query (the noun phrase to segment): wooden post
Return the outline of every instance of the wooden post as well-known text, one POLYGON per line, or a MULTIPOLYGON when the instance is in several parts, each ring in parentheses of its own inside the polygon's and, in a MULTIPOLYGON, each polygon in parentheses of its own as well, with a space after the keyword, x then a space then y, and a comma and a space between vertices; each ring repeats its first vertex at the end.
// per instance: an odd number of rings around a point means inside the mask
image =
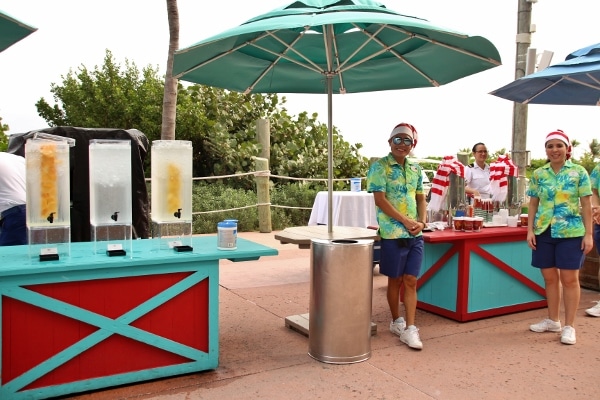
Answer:
MULTIPOLYGON (((264 176, 258 175, 255 177, 257 190, 258 211, 259 225, 259 231, 262 233, 268 233, 272 232, 270 201, 270 184, 269 177, 266 173, 264 176)), ((266 158, 256 157, 255 159, 256 171, 269 171, 269 162, 266 158)))
POLYGON ((261 146, 261 150, 258 156, 267 159, 265 160, 270 160, 270 123, 268 119, 258 119, 256 128, 257 132, 257 141, 261 146))

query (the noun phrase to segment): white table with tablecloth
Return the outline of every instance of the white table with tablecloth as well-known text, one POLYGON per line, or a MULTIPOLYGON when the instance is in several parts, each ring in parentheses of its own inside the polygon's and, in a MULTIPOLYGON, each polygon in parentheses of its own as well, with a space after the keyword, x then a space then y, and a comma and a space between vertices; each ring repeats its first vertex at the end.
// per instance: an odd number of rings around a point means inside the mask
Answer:
MULTIPOLYGON (((377 226, 374 198, 373 194, 365 191, 358 192, 346 191, 334 191, 332 194, 333 199, 332 204, 332 226, 361 227, 377 226)), ((328 191, 322 191, 317 193, 313 206, 308 225, 327 225, 328 221, 328 191)))

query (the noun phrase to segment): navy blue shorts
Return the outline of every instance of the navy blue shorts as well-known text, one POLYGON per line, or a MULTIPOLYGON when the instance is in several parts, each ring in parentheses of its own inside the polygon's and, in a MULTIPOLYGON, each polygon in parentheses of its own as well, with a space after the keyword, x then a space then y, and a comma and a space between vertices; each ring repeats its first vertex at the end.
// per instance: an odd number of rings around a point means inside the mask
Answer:
POLYGON ((18 205, 2 212, 2 218, 0 221, 0 246, 22 245, 27 244, 26 208, 26 205, 18 205))
POLYGON ((412 238, 394 239, 381 239, 381 244, 379 268, 380 273, 391 278, 396 278, 406 274, 418 277, 420 273, 424 250, 424 241, 422 236, 412 238))
POLYGON ((532 250, 532 266, 543 269, 555 267, 559 269, 574 270, 580 269, 583 263, 585 256, 583 250, 581 249, 582 237, 566 238, 552 238, 550 227, 543 233, 536 236, 536 250, 532 250))

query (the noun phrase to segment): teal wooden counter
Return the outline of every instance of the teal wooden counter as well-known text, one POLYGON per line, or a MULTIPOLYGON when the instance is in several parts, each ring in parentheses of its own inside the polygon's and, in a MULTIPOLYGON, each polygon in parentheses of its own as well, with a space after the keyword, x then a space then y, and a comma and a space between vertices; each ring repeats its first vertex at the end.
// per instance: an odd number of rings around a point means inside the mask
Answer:
POLYGON ((110 257, 93 252, 94 244, 88 242, 71 244, 71 255, 56 261, 39 261, 28 256, 28 246, 0 247, 0 357, 0 399, 39 399, 216 368, 219 355, 218 298, 219 260, 247 261, 278 254, 277 250, 239 238, 236 251, 217 251, 217 236, 202 236, 192 238, 193 252, 175 252, 171 250, 157 250, 152 239, 134 241, 132 255, 110 257))

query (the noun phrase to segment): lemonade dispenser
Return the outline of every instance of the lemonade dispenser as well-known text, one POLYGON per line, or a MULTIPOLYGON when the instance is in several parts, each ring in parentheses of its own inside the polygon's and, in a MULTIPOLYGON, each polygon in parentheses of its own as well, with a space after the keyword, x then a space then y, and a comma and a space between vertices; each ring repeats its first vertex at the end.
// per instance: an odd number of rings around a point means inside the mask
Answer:
POLYGON ((170 140, 156 140, 152 142, 151 153, 151 215, 153 236, 156 240, 158 250, 173 249, 177 251, 192 251, 192 141, 170 140))

